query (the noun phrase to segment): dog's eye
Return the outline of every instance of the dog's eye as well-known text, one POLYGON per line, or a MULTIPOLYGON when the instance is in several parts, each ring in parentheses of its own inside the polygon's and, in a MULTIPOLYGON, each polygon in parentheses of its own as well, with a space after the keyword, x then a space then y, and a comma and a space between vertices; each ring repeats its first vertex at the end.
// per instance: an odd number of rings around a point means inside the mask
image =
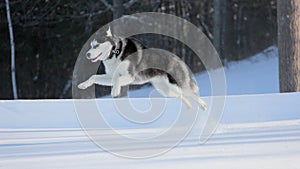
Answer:
POLYGON ((94 49, 99 47, 99 44, 97 44, 93 47, 94 49))

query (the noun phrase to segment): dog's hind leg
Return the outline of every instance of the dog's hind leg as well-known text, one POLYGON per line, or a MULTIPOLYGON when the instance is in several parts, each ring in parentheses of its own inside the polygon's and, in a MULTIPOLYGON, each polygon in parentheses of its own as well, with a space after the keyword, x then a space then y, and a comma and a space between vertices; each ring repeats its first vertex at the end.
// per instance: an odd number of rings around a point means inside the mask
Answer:
POLYGON ((190 97, 198 103, 205 112, 207 110, 207 106, 204 100, 203 100, 198 96, 195 94, 191 94, 190 97))
POLYGON ((172 90, 168 90, 167 92, 163 92, 165 93, 164 96, 170 97, 174 97, 181 100, 187 105, 188 109, 191 109, 192 108, 192 104, 190 102, 186 97, 181 94, 177 92, 172 90))
MULTIPOLYGON (((181 94, 179 94, 173 93, 172 95, 177 98, 181 100, 186 104, 189 109, 193 108, 192 107, 192 105, 188 99, 181 94)), ((171 92, 172 94, 172 91, 171 92)))
POLYGON ((106 86, 112 86, 112 80, 111 76, 104 74, 100 75, 93 75, 87 80, 83 82, 78 85, 78 88, 83 89, 85 89, 89 87, 94 84, 96 84, 106 86))
POLYGON ((181 94, 181 92, 176 89, 176 87, 171 84, 164 79, 162 79, 155 82, 152 82, 153 85, 160 94, 166 97, 174 97, 179 99, 183 101, 187 106, 190 110, 192 108, 192 104, 190 102, 185 96, 181 94))

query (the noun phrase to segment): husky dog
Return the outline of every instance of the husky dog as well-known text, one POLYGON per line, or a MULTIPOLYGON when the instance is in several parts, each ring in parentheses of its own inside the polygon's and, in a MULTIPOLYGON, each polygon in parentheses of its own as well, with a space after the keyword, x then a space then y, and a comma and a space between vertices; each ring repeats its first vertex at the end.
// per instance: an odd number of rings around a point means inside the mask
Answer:
POLYGON ((198 91, 198 87, 192 77, 190 72, 184 62, 179 59, 171 59, 168 57, 160 56, 158 60, 150 56, 146 57, 145 54, 146 47, 141 44, 138 40, 131 38, 123 38, 114 36, 109 28, 106 34, 107 41, 100 43, 94 39, 90 44, 90 48, 86 54, 86 58, 93 62, 102 61, 105 67, 105 74, 97 75, 99 74, 93 75, 87 80, 79 84, 77 88, 85 89, 94 84, 108 86, 112 86, 111 94, 113 98, 120 95, 121 86, 126 86, 132 84, 142 84, 150 82, 156 89, 159 93, 166 97, 175 97, 181 99, 186 104, 189 109, 193 106, 187 98, 191 98, 197 102, 201 106, 203 110, 207 109, 206 103, 199 97, 198 91), (162 70, 150 67, 158 63, 164 66, 162 70))

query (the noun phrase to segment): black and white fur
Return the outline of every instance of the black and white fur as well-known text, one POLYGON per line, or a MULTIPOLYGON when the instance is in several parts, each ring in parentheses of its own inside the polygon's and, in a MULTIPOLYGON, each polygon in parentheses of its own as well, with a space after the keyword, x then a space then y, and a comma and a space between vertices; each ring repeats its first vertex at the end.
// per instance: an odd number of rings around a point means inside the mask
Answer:
POLYGON ((138 40, 131 38, 122 38, 113 36, 110 29, 108 29, 106 37, 109 39, 103 43, 99 43, 94 39, 91 43, 91 48, 87 51, 86 56, 92 62, 102 61, 105 67, 105 74, 98 75, 100 74, 93 75, 87 80, 79 84, 77 88, 85 89, 94 84, 108 86, 112 86, 111 94, 113 98, 120 95, 121 86, 126 86, 132 84, 142 84, 150 82, 161 95, 168 97, 175 97, 181 99, 189 108, 193 107, 187 98, 191 98, 197 102, 201 106, 203 110, 207 109, 206 103, 198 96, 198 87, 193 79, 192 80, 191 74, 184 62, 179 59, 172 59, 162 56, 159 61, 144 56, 143 49, 146 49, 138 40), (164 69, 168 72, 158 69, 153 68, 143 69, 149 65, 154 65, 158 63, 163 64, 164 69), (131 54, 136 53, 135 56, 131 54))

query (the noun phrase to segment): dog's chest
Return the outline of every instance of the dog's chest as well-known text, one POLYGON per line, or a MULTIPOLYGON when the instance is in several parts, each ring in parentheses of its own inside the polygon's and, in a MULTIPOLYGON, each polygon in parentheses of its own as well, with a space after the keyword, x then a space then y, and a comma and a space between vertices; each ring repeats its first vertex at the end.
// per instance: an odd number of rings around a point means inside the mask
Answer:
POLYGON ((129 61, 122 61, 118 59, 114 58, 111 59, 103 61, 104 67, 105 65, 105 70, 106 74, 113 76, 116 73, 120 75, 122 75, 128 73, 129 61))

